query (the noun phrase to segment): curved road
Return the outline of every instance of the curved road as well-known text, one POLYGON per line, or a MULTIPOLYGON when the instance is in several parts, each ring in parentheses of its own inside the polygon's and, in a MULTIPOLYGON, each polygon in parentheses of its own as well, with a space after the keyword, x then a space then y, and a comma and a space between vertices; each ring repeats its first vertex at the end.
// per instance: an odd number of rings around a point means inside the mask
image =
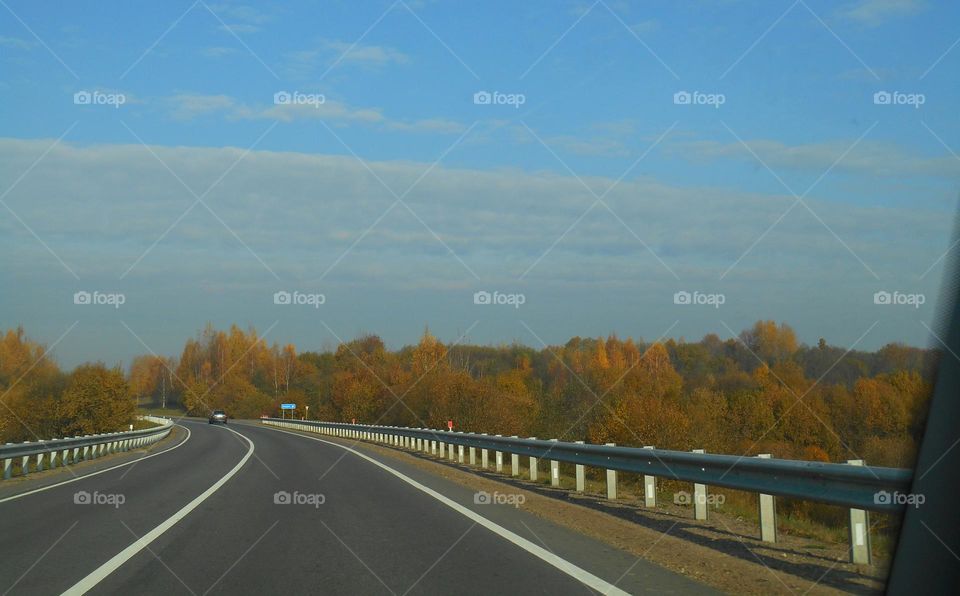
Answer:
POLYGON ((103 460, 18 483, 0 484, 0 594, 98 593, 102 594, 313 593, 358 594, 475 594, 506 593, 544 594, 709 592, 707 587, 508 505, 474 505, 473 491, 393 459, 381 459, 362 445, 277 430, 249 422, 214 427, 196 420, 181 420, 175 436, 155 445, 149 457, 129 464, 126 459, 103 460), (53 487, 25 495, 43 484, 53 487))

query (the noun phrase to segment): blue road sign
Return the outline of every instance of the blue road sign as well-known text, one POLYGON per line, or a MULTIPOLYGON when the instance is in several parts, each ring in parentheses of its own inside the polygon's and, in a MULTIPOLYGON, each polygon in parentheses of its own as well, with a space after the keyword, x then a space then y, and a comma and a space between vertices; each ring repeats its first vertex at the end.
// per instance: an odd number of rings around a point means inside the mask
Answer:
POLYGON ((285 404, 281 404, 281 409, 289 409, 291 410, 296 409, 296 404, 288 403, 283 403, 285 404))

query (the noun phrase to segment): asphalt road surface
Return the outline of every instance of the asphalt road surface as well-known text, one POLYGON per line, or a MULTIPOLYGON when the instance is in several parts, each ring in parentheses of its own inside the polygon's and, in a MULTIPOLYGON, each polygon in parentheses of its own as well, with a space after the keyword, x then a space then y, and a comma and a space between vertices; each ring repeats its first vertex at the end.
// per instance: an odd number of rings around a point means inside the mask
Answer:
POLYGON ((4 594, 275 594, 499 594, 708 593, 707 587, 507 504, 475 504, 472 490, 390 458, 381 458, 361 444, 276 430, 251 422, 212 427, 204 421, 180 420, 173 436, 147 449, 18 480, 0 482, 0 592, 4 594))

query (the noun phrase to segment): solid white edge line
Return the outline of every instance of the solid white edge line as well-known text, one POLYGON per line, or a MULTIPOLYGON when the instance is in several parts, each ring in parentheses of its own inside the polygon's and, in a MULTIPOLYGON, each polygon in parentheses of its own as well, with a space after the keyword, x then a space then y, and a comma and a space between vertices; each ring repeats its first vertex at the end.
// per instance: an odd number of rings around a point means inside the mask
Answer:
POLYGON ((74 477, 63 481, 0 499, 0 503, 11 501, 23 497, 55 488, 64 485, 85 479, 126 466, 160 455, 167 453, 178 448, 184 444, 190 439, 191 433, 189 429, 181 425, 177 424, 173 426, 178 426, 187 431, 187 435, 185 439, 172 447, 165 449, 162 451, 148 455, 126 462, 100 470, 79 476, 74 477))
POLYGON ((261 426, 279 432, 317 441, 346 450, 376 465, 477 523, 584 584, 604 594, 628 595, 629 593, 579 567, 469 509, 398 471, 377 460, 346 446, 316 437, 288 431, 268 425, 261 426))
POLYGON ((245 456, 230 471, 211 486, 166 520, 123 550, 65 591, 65 595, 81 595, 87 592, 185 517, 226 483, 243 467, 253 454, 255 447, 253 441, 244 435, 224 426, 224 429, 241 437, 248 442, 249 448, 245 456))

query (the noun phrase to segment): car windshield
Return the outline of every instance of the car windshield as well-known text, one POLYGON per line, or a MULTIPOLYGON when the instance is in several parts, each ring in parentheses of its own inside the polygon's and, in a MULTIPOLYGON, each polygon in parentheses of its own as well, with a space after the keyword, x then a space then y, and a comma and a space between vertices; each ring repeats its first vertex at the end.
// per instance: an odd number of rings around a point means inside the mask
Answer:
POLYGON ((0 0, 0 567, 0 593, 103 592, 348 593, 718 593, 960 592, 960 522, 949 470, 960 465, 960 398, 943 382, 958 379, 960 270, 960 0, 532 0, 528 2, 227 0, 60 2, 0 0), (950 572, 959 576, 940 590, 928 584, 950 572))

